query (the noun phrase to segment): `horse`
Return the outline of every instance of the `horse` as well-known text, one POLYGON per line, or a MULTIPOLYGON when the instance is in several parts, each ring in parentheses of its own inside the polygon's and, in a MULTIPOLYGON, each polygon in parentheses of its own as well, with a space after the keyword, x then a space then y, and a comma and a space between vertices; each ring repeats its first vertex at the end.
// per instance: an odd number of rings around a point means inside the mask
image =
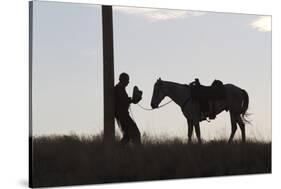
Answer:
MULTIPOLYGON (((188 141, 190 144, 193 132, 193 128, 195 128, 195 132, 197 137, 198 143, 201 143, 200 125, 198 124, 207 118, 202 117, 200 109, 200 105, 198 101, 192 99, 191 90, 191 86, 186 84, 181 84, 173 82, 161 80, 161 78, 159 78, 154 85, 153 94, 151 100, 151 105, 152 109, 158 108, 159 105, 163 99, 167 96, 178 105, 181 107, 182 112, 185 117, 187 121, 188 129, 188 141)), ((225 91, 225 98, 217 100, 213 103, 213 107, 215 115, 219 114, 223 111, 229 111, 231 123, 231 133, 228 142, 232 142, 234 136, 237 129, 237 123, 239 126, 241 131, 242 137, 242 142, 245 143, 246 139, 245 127, 245 123, 250 123, 245 117, 249 114, 247 113, 249 102, 249 97, 246 91, 232 84, 223 84, 225 91)))

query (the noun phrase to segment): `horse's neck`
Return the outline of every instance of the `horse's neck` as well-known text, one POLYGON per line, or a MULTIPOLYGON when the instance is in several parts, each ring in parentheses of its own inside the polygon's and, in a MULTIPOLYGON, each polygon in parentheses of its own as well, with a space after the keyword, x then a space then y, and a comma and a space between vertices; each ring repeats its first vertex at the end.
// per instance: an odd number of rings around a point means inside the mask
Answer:
POLYGON ((166 95, 170 98, 177 104, 180 106, 182 106, 185 102, 188 97, 189 99, 189 88, 187 86, 179 84, 173 83, 167 83, 166 86, 166 95))

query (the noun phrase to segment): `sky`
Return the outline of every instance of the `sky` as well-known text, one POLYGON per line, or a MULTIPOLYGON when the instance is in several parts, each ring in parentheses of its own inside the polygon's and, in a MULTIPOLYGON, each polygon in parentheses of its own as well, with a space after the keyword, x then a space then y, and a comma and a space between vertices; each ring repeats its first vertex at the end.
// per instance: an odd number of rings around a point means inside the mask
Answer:
MULTIPOLYGON (((198 77, 202 85, 210 85, 214 79, 219 79, 226 83, 232 83, 248 91, 250 101, 249 108, 251 125, 246 125, 246 134, 248 138, 271 141, 271 16, 266 16, 208 12, 128 7, 113 7, 114 53, 115 84, 121 72, 127 72, 130 76, 130 83, 126 90, 130 97, 135 84, 143 91, 143 100, 139 103, 149 109, 154 84, 159 77, 164 80, 188 84, 198 77)), ((66 134, 93 135, 101 133, 103 129, 103 98, 101 9, 100 5, 79 4, 35 1, 34 5, 33 38, 33 135, 66 134)), ((162 108, 152 111, 144 111, 135 105, 131 105, 132 116, 136 122, 141 133, 155 137, 170 137, 187 138, 187 123, 179 108, 176 104, 172 103, 162 108)), ((223 112, 209 123, 201 122, 201 135, 204 140, 228 138, 231 130, 229 113, 223 112)), ((236 140, 242 136, 237 129, 236 140)), ((165 98, 162 103, 168 102, 169 98, 165 98)), ((116 127, 117 135, 121 131, 116 127)))

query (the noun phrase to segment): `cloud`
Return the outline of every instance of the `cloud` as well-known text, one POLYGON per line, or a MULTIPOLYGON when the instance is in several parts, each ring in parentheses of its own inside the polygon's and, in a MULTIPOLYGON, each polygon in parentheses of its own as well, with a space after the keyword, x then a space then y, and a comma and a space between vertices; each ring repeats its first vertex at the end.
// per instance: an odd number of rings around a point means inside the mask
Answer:
POLYGON ((184 18, 195 16, 200 16, 206 14, 205 12, 195 11, 176 10, 166 9, 160 9, 148 8, 144 8, 124 7, 115 7, 115 10, 122 12, 122 13, 134 15, 145 17, 147 19, 148 19, 153 22, 158 21, 162 21, 175 19, 184 18))
POLYGON ((261 32, 270 32, 271 30, 271 17, 269 16, 260 16, 259 18, 254 21, 250 24, 253 28, 261 32))

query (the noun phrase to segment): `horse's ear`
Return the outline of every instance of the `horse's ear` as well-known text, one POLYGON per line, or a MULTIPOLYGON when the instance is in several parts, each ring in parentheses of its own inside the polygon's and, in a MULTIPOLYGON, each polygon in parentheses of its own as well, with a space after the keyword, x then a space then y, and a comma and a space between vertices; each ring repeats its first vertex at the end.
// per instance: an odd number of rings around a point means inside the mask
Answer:
POLYGON ((160 77, 158 80, 159 87, 160 86, 162 85, 162 81, 160 77))

